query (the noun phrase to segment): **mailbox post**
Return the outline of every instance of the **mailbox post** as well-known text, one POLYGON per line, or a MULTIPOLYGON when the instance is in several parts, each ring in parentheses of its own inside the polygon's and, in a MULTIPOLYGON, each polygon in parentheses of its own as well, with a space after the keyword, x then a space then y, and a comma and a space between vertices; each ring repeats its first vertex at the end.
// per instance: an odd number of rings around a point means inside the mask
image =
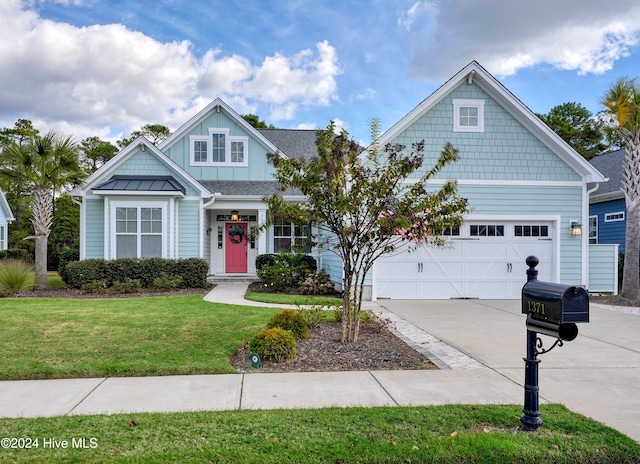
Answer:
POLYGON ((579 287, 539 281, 537 279, 538 272, 535 268, 539 262, 538 258, 534 256, 526 257, 527 271, 527 281, 522 290, 522 313, 527 314, 526 326, 527 330, 527 346, 525 362, 525 392, 523 414, 520 420, 525 430, 536 431, 544 422, 540 419, 539 402, 538 366, 540 362, 537 356, 548 352, 557 346, 562 346, 564 341, 572 341, 578 336, 577 322, 589 322, 589 304, 587 291, 579 287), (555 343, 548 349, 543 349, 543 343, 537 334, 543 334, 556 338, 555 343))

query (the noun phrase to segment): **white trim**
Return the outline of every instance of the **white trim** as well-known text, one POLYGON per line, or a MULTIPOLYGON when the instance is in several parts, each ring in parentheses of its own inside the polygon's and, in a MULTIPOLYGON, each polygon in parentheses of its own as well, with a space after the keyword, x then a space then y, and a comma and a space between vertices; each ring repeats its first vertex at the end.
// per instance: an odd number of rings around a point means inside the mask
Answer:
MULTIPOLYGON (((172 247, 171 241, 168 246, 166 241, 171 240, 171 230, 167 231, 167 227, 171 229, 167 224, 171 219, 168 212, 169 208, 168 202, 144 202, 144 203, 128 201, 109 201, 109 217, 110 233, 105 235, 105 240, 108 239, 110 243, 109 259, 117 259, 116 252, 116 240, 117 236, 116 229, 116 216, 115 212, 116 208, 135 208, 139 211, 143 208, 160 208, 162 211, 161 258, 168 258, 167 249, 172 247)), ((141 251, 141 247, 140 240, 142 233, 139 229, 136 235, 138 239, 137 248, 137 254, 139 255, 141 251)), ((139 215, 137 220, 140 221, 139 215)))
POLYGON ((101 190, 95 191, 94 189, 94 195, 98 197, 111 196, 151 196, 174 197, 180 197, 184 198, 184 194, 180 191, 149 191, 127 190, 101 190))
MULTIPOLYGON (((243 118, 220 98, 217 98, 207 105, 194 116, 181 126, 158 146, 161 151, 170 148, 187 134, 191 130, 197 125, 201 123, 212 113, 219 112, 223 110, 231 119, 254 139, 264 146, 268 152, 276 153, 279 149, 256 129, 252 126, 243 118)), ((286 158, 286 154, 281 154, 286 158)))
POLYGON ((453 132, 484 132, 484 107, 485 101, 482 99, 452 99, 453 107, 453 132), (461 108, 473 108, 477 109, 477 124, 473 126, 469 125, 460 125, 461 119, 460 112, 461 108))
POLYGON ((604 222, 607 223, 624 221, 625 219, 625 212, 623 211, 619 211, 617 212, 604 214, 604 222), (611 216, 619 216, 619 217, 612 219, 608 218, 611 216))
MULTIPOLYGON (((428 180, 428 184, 433 185, 442 185, 453 180, 457 185, 477 185, 500 186, 538 186, 561 187, 582 187, 585 183, 581 181, 549 181, 527 180, 507 179, 503 180, 485 179, 449 179, 436 178, 428 180)), ((414 184, 420 179, 416 178, 408 178, 402 181, 402 184, 414 184)))

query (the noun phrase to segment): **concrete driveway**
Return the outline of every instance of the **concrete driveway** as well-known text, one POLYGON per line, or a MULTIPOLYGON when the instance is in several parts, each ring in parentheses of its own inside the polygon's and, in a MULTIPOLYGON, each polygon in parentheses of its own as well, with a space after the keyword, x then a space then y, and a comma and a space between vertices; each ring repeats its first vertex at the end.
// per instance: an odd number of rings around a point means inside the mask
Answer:
MULTIPOLYGON (((540 356, 539 377, 541 403, 548 402, 564 404, 572 410, 602 422, 640 441, 640 316, 609 310, 592 304, 590 308, 590 324, 578 324, 579 334, 575 340, 540 356)), ((393 300, 379 300, 378 304, 520 385, 524 384, 524 357, 526 353, 526 338, 525 315, 521 314, 520 300, 439 300, 435 301, 393 300)), ((541 335, 545 348, 549 348, 555 339, 541 335)))

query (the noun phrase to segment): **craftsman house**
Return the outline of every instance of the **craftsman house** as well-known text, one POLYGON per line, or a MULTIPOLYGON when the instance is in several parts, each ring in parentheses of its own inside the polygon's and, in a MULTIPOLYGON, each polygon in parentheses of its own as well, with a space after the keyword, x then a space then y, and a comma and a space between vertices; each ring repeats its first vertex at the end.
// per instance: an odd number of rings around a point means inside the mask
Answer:
MULTIPOLYGON (((373 298, 517 298, 525 278, 525 257, 532 254, 540 257, 540 279, 589 286, 589 248, 587 235, 577 233, 588 220, 587 183, 600 183, 606 179, 475 61, 473 61, 381 136, 379 143, 400 142, 410 147, 412 142, 426 139, 426 169, 449 140, 460 150, 461 161, 443 170, 440 179, 457 178, 460 194, 468 199, 471 211, 462 228, 450 231, 451 247, 444 249, 421 249, 413 253, 402 251, 378 261, 370 277, 368 294, 373 298)), ((251 239, 250 231, 266 221, 266 206, 262 199, 278 189, 265 154, 278 151, 289 158, 315 154, 315 131, 255 129, 222 100, 217 98, 157 147, 142 137, 130 144, 71 193, 81 200, 81 258, 160 257, 175 258, 202 257, 208 261, 211 276, 255 276, 255 259, 258 254, 291 250, 303 231, 289 223, 274 224, 267 233, 251 239)), ((339 286, 342 280, 340 263, 333 254, 323 249, 315 256, 339 286)), ((284 192, 284 198, 293 201, 305 201, 297 192, 284 192)))

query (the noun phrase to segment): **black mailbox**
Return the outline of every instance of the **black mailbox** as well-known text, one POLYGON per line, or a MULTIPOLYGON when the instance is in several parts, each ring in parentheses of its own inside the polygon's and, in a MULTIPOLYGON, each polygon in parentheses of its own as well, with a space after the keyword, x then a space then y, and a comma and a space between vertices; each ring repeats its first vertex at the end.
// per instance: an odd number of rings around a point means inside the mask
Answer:
POLYGON ((530 280, 522 287, 522 313, 527 314, 533 319, 559 325, 569 323, 589 322, 589 300, 587 292, 581 287, 566 285, 535 280, 530 280))

